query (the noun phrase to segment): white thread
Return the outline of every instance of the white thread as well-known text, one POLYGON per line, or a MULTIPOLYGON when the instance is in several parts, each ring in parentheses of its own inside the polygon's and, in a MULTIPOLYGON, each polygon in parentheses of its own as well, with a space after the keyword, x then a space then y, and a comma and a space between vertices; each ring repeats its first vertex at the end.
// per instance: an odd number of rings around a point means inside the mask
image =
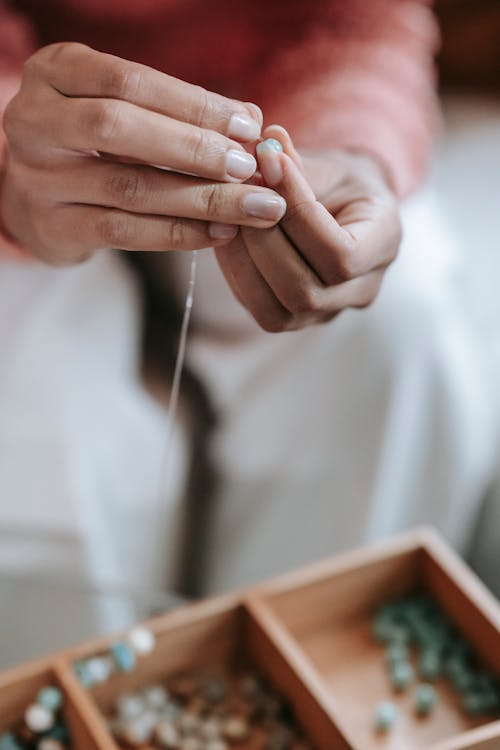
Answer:
POLYGON ((190 273, 182 323, 181 327, 179 345, 176 360, 168 413, 169 427, 169 431, 167 443, 167 451, 169 451, 171 438, 176 414, 179 396, 182 373, 185 360, 188 330, 193 305, 197 262, 197 251, 195 250, 192 254, 190 273))

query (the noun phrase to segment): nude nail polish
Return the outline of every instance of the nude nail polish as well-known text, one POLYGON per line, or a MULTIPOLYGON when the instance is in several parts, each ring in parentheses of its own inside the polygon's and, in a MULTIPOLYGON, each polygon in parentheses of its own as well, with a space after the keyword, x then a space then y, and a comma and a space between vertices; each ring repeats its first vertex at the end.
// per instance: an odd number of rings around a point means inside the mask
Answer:
POLYGON ((255 172, 257 168, 257 164, 255 158, 246 152, 234 149, 227 151, 226 158, 226 170, 228 175, 234 178, 244 180, 250 178, 255 172))

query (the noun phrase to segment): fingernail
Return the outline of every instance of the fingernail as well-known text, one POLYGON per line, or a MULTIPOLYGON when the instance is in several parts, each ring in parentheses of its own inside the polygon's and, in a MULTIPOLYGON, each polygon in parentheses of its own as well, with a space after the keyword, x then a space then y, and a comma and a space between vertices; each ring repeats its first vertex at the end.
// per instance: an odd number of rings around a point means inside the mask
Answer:
POLYGON ((247 179, 253 175, 257 168, 257 164, 255 158, 250 154, 244 151, 233 150, 229 150, 226 155, 226 170, 228 175, 237 179, 247 179))
POLYGON ((229 137, 246 142, 256 141, 260 136, 261 132, 261 125, 249 116, 241 114, 234 114, 231 118, 229 123, 228 134, 229 137))
POLYGON ((210 222, 208 229, 209 235, 212 239, 217 240, 226 240, 233 239, 237 235, 239 228, 238 226, 226 224, 215 222, 210 222))
POLYGON ((277 222, 282 218, 286 210, 286 202, 281 196, 275 195, 271 195, 260 193, 252 193, 244 197, 242 203, 244 211, 249 215, 258 218, 277 222))
POLYGON ((283 168, 279 155, 283 150, 281 143, 278 140, 270 138, 258 144, 256 150, 259 157, 259 165, 264 179, 267 185, 274 186, 281 182, 283 178, 283 168))

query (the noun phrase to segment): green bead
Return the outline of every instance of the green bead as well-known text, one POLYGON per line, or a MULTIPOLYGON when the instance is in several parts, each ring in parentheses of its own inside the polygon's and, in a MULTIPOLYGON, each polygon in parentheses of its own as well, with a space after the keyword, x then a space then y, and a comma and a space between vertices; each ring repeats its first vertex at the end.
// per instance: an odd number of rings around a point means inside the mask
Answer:
POLYGON ((419 661, 419 673, 422 678, 433 681, 439 677, 441 673, 441 659, 438 651, 429 649, 421 654, 419 661))
POLYGON ((391 729, 395 722, 397 717, 397 710, 393 703, 387 701, 383 701, 377 707, 375 719, 375 725, 377 730, 385 732, 391 729))
POLYGON ((414 679, 414 670, 412 666, 409 662, 396 662, 391 669, 391 681, 394 689, 400 691, 405 690, 414 679))
POLYGON ((405 643, 390 643, 387 648, 386 653, 386 659, 388 664, 391 665, 401 661, 407 661, 408 657, 408 648, 405 643))
POLYGON ((485 709, 484 700, 482 695, 477 693, 467 693, 463 699, 463 706, 465 710, 469 715, 473 716, 484 713, 485 709))
POLYGON ((37 703, 54 712, 59 711, 63 703, 63 697, 62 692, 58 688, 50 686, 41 689, 37 696, 37 703))
POLYGON ((433 686, 429 684, 424 683, 417 686, 415 693, 415 709, 417 713, 422 716, 431 714, 436 706, 438 698, 437 692, 433 686))

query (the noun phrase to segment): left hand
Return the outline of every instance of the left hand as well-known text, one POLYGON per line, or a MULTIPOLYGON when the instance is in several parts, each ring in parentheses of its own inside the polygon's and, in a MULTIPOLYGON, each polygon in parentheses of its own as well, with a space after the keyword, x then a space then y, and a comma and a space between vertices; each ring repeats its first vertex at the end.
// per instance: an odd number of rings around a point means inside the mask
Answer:
POLYGON ((274 332, 299 329, 309 325, 329 321, 346 308, 363 308, 371 304, 378 294, 386 269, 396 257, 401 238, 401 228, 397 200, 389 188, 381 167, 368 156, 342 151, 317 152, 298 155, 284 129, 273 125, 264 132, 264 138, 277 137, 284 149, 283 154, 268 148, 258 149, 258 161, 264 184, 280 193, 287 200, 287 212, 279 224, 269 229, 242 227, 234 240, 216 249, 218 262, 233 293, 265 331, 274 332))

